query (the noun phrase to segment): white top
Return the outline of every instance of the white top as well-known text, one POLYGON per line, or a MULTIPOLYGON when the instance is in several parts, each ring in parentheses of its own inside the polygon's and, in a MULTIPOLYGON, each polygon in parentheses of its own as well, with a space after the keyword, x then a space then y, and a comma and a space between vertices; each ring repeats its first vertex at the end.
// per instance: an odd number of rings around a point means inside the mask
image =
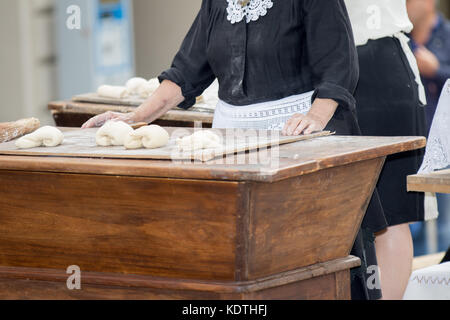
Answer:
POLYGON ((409 40, 404 33, 410 33, 414 27, 408 16, 406 4, 406 0, 345 0, 353 30, 356 46, 366 45, 369 40, 375 40, 387 37, 394 37, 398 38, 402 46, 404 52, 415 75, 415 79, 419 88, 419 98, 423 105, 427 105, 425 91, 421 79, 416 59, 408 44, 409 40))
POLYGON ((406 0, 345 0, 345 1, 352 25, 357 46, 364 45, 370 40, 374 40, 394 35, 400 32, 411 33, 413 26, 408 16, 406 5, 406 0))

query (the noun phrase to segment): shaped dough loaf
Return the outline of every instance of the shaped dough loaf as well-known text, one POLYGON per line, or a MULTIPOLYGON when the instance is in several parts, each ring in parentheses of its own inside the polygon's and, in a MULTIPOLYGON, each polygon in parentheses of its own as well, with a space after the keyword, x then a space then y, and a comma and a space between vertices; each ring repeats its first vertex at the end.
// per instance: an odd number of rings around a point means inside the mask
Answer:
POLYGON ((177 145, 181 151, 193 151, 205 149, 219 148, 223 146, 220 137, 211 131, 199 131, 191 135, 177 140, 177 145))
POLYGON ((166 130, 159 126, 155 125, 148 126, 142 127, 128 134, 125 140, 124 146, 128 149, 139 149, 143 147, 147 149, 154 149, 162 147, 168 144, 170 138, 169 134, 166 130))
POLYGON ((138 93, 140 97, 145 99, 147 98, 157 90, 160 84, 158 79, 156 78, 150 80, 144 84, 141 85, 138 90, 138 93))
POLYGON ((126 87, 128 91, 131 95, 134 95, 139 94, 139 93, 141 86, 145 86, 149 82, 145 79, 141 78, 136 77, 138 78, 133 78, 127 81, 129 82, 126 83, 126 87))
POLYGON ((97 145, 105 147, 112 146, 120 146, 124 145, 125 138, 128 134, 133 131, 133 128, 124 122, 120 121, 109 121, 97 131, 96 136, 96 141, 97 145))
POLYGON ((54 147, 60 145, 64 139, 64 136, 62 132, 56 128, 48 126, 45 126, 17 140, 15 144, 19 149, 28 149, 42 146, 49 147, 54 147))
POLYGON ((129 92, 126 87, 117 86, 103 85, 98 88, 97 93, 99 96, 109 98, 117 99, 121 99, 125 98, 129 96, 129 92))

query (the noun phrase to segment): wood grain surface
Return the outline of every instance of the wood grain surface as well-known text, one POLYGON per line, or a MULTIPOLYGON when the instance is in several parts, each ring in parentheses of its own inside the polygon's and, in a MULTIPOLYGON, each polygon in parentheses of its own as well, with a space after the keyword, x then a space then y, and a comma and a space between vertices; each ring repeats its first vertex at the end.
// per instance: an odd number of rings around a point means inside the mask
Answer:
POLYGON ((51 269, 22 268, 0 267, 0 299, 156 299, 290 299, 349 299, 349 269, 360 265, 360 259, 350 256, 345 258, 335 260, 264 278, 257 281, 234 282, 206 281, 174 279, 134 275, 126 275, 90 272, 82 272, 81 290, 69 291, 66 286, 67 275, 65 270, 51 269))
MULTIPOLYGON (((103 113, 110 111, 122 113, 127 113, 135 110, 137 106, 102 104, 88 103, 72 101, 55 101, 49 103, 48 108, 55 114, 59 114, 63 115, 67 118, 72 116, 76 117, 82 115, 87 115, 91 117, 103 113)), ((177 108, 170 111, 160 118, 160 120, 164 121, 195 122, 200 122, 206 124, 212 124, 214 116, 213 112, 198 111, 194 109, 184 110, 177 108)), ((81 119, 85 121, 88 119, 81 119)), ((79 126, 83 123, 82 121, 79 126)))
POLYGON ((400 152, 423 148, 426 143, 426 139, 422 137, 382 137, 330 136, 283 145, 278 148, 226 157, 226 162, 222 159, 215 160, 204 163, 198 162, 175 161, 103 159, 13 156, 0 156, 0 168, 6 170, 39 171, 48 172, 98 174, 111 175, 153 177, 167 177, 187 179, 206 179, 236 181, 254 181, 273 182, 321 170, 328 167, 340 166, 354 162, 377 158, 400 152))
POLYGON ((13 266, 62 269, 74 264, 86 271, 113 272, 128 274, 147 274, 170 277, 235 280, 235 248, 238 216, 245 216, 238 198, 239 183, 232 182, 200 181, 93 175, 76 175, 30 172, 10 172, 1 170, 0 176, 0 266, 13 266))
POLYGON ((408 184, 407 182, 408 191, 424 192, 445 193, 450 194, 450 169, 446 169, 448 170, 443 170, 432 172, 431 173, 408 176, 408 184))
POLYGON ((213 130, 222 140, 223 147, 213 149, 209 149, 194 151, 180 152, 176 144, 176 140, 181 137, 191 135, 194 131, 193 129, 183 128, 166 128, 170 134, 171 138, 167 146, 156 149, 145 149, 127 150, 124 146, 110 147, 101 147, 96 144, 96 136, 97 128, 83 130, 79 129, 64 131, 64 140, 61 145, 54 147, 40 147, 29 149, 20 149, 16 147, 14 141, 0 145, 0 154, 8 155, 46 156, 69 157, 106 158, 170 160, 197 160, 205 162, 217 158, 237 153, 255 150, 300 141, 312 139, 332 135, 329 131, 305 135, 288 137, 277 134, 273 136, 271 132, 263 131, 248 131, 248 134, 243 136, 239 135, 243 131, 232 131, 231 135, 222 130, 213 130))
MULTIPOLYGON (((77 95, 72 98, 72 101, 77 102, 89 103, 93 104, 116 105, 120 105, 137 107, 144 103, 146 99, 141 98, 138 96, 131 96, 126 98, 120 99, 111 98, 103 97, 95 93, 87 93, 85 94, 77 95)), ((212 113, 214 113, 216 105, 212 106, 205 103, 203 103, 203 98, 198 96, 197 102, 194 106, 190 108, 193 111, 212 113)))
POLYGON ((86 271, 149 275, 190 279, 207 279, 243 281, 256 279, 347 256, 351 248, 377 179, 384 157, 322 170, 298 177, 272 183, 225 182, 201 180, 171 179, 78 174, 62 174, 0 170, 0 266, 63 268, 74 264, 86 271))
POLYGON ((243 233, 249 233, 246 256, 247 274, 243 277, 250 279, 256 279, 269 274, 273 274, 346 256, 349 254, 385 160, 380 158, 348 164, 349 165, 322 170, 316 173, 288 179, 274 184, 256 183, 252 185, 250 202, 251 206, 248 224, 248 228, 243 233))

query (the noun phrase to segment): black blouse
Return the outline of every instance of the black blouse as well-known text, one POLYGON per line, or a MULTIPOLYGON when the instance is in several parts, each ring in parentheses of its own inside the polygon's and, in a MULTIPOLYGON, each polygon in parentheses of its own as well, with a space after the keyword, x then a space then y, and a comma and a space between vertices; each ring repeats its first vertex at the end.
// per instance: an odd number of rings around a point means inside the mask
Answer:
POLYGON ((274 4, 266 16, 262 16, 256 21, 246 23, 245 19, 239 23, 233 24, 227 19, 227 8, 228 4, 226 0, 203 0, 200 11, 174 60, 171 68, 160 75, 159 80, 170 80, 180 86, 185 100, 179 107, 187 109, 195 104, 195 100, 217 77, 219 81, 219 98, 227 103, 240 106, 281 99, 293 95, 315 90, 315 97, 333 99, 345 108, 353 110, 355 103, 352 95, 356 87, 359 74, 356 50, 351 27, 345 5, 343 0, 273 0, 274 4))

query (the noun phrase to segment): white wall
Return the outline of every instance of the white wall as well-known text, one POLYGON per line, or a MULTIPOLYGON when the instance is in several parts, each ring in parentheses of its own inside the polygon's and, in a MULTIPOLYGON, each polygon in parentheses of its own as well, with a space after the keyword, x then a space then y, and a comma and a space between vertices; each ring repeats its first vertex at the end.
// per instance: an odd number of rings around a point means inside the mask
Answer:
POLYGON ((136 68, 138 75, 148 78, 157 76, 163 71, 169 67, 175 54, 178 50, 184 37, 192 24, 201 6, 201 0, 133 0, 135 28, 136 68))
POLYGON ((0 122, 7 121, 18 118, 21 114, 24 106, 24 100, 21 95, 22 77, 20 50, 19 26, 17 21, 19 17, 19 1, 13 0, 0 0, 0 42, 2 46, 0 53, 0 122))
POLYGON ((26 117, 38 117, 44 125, 53 122, 47 107, 48 101, 54 98, 56 92, 55 67, 54 60, 52 13, 53 0, 0 0, 0 42, 2 46, 0 53, 0 122, 11 121, 26 117))

